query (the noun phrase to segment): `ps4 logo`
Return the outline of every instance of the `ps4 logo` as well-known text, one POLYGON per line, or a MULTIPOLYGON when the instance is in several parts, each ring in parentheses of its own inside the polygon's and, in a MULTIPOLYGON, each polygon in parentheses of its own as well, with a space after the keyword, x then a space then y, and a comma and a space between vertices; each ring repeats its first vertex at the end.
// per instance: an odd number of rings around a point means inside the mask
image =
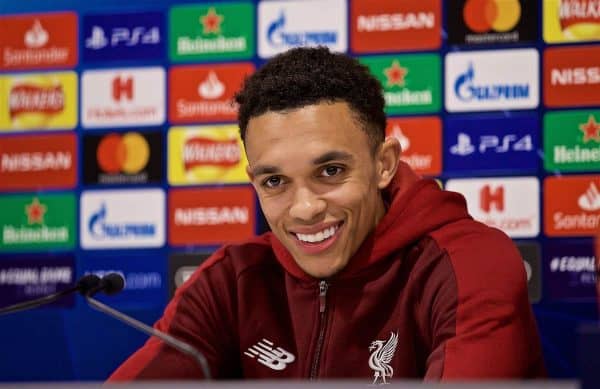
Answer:
POLYGON ((140 45, 155 45, 161 43, 160 29, 156 26, 148 28, 143 26, 139 26, 131 28, 123 27, 113 27, 108 33, 100 26, 94 25, 91 30, 91 34, 85 41, 85 47, 94 50, 99 50, 108 46, 113 47, 123 46, 130 47, 140 45))
POLYGON ((534 150, 533 142, 531 135, 525 135, 521 137, 515 134, 508 134, 503 136, 491 135, 480 135, 478 144, 473 144, 471 137, 467 134, 459 132, 457 138, 457 143, 450 147, 450 153, 454 155, 465 156, 469 155, 477 151, 481 154, 485 154, 486 152, 505 153, 512 151, 530 151, 534 150))

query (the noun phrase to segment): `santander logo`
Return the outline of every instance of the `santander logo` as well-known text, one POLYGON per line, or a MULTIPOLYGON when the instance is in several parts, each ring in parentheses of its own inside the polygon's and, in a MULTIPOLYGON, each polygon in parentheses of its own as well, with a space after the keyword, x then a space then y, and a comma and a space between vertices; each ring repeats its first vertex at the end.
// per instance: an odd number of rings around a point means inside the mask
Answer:
POLYGON ((202 97, 206 99, 213 100, 219 98, 224 94, 225 90, 225 86, 218 78, 214 71, 210 71, 207 77, 203 82, 199 84, 198 89, 198 94, 202 97))
POLYGON ((396 125, 397 126, 394 126, 392 130, 391 135, 397 138, 401 146, 401 150, 404 152, 408 150, 410 147, 410 139, 403 133, 401 127, 396 125))
POLYGON ((43 27, 38 19, 36 19, 32 27, 25 33, 24 38, 24 43, 26 47, 31 48, 39 48, 44 46, 48 42, 49 38, 49 34, 43 27))
POLYGON ((596 211, 600 209, 600 193, 597 188, 593 181, 588 188, 578 199, 578 204, 581 209, 587 211, 596 211))

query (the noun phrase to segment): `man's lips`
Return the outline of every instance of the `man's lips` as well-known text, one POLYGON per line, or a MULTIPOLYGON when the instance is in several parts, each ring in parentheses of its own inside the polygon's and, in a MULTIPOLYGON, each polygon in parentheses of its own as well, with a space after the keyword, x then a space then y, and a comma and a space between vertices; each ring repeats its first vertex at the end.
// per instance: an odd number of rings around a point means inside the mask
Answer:
POLYGON ((308 235, 312 234, 316 234, 323 231, 328 228, 333 227, 339 228, 343 223, 343 221, 338 221, 336 222, 322 223, 322 224, 310 226, 301 226, 288 229, 288 233, 289 232, 295 235, 298 234, 304 234, 308 235))
POLYGON ((331 247, 338 239, 340 235, 340 232, 343 228, 343 222, 334 224, 324 230, 320 230, 317 234, 308 235, 300 234, 300 236, 294 233, 290 234, 293 236, 297 246, 300 250, 306 254, 312 255, 321 253, 331 247), (314 239, 317 241, 307 241, 307 239, 314 239), (329 230, 329 232, 323 232, 329 230))

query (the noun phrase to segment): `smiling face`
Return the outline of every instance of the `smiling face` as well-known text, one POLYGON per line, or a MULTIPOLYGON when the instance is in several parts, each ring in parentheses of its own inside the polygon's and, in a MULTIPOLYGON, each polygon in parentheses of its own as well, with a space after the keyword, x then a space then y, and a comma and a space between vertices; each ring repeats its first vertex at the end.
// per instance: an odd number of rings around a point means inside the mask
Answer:
POLYGON ((395 138, 388 138, 376 151, 372 151, 368 137, 346 102, 321 103, 287 111, 270 111, 249 120, 245 143, 249 163, 248 173, 257 192, 264 215, 274 234, 292 255, 299 267, 314 278, 327 278, 342 270, 367 236, 375 227, 386 211, 380 191, 388 185, 396 170, 399 157, 399 146, 395 138))

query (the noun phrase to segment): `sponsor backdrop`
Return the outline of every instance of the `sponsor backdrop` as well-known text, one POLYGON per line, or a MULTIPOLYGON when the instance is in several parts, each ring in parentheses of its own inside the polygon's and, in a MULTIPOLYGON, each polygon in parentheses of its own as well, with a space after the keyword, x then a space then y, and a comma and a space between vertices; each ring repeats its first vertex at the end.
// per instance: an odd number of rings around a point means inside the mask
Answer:
MULTIPOLYGON (((422 175, 437 178, 447 189, 464 193, 473 218, 503 230, 516 241, 523 256, 531 300, 540 328, 549 374, 554 377, 576 376, 576 330, 579 324, 596 319, 594 239, 600 228, 600 2, 589 0, 433 0, 174 1, 63 0, 0 1, 0 302, 2 306, 62 290, 83 274, 118 272, 127 280, 123 293, 102 300, 150 324, 158 318, 175 289, 223 242, 238 242, 266 230, 256 199, 245 172, 246 158, 235 121, 237 108, 230 100, 244 78, 271 56, 300 45, 323 45, 352 55, 368 66, 384 87, 389 136, 398 137, 404 150, 403 159, 422 175)), ((88 308, 79 296, 75 296, 43 309, 0 317, 0 380, 102 380, 147 337, 88 308)))

